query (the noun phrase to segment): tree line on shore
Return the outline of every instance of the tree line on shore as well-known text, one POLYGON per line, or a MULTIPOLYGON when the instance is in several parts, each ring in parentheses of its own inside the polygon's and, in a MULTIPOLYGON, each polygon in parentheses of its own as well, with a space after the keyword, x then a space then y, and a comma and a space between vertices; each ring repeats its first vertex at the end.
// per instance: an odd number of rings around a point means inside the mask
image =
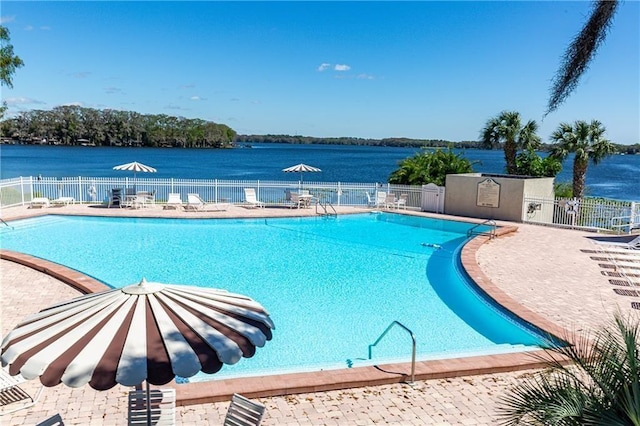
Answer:
MULTIPOLYGON (((325 138, 309 136, 278 134, 256 135, 240 135, 227 125, 199 119, 190 119, 162 114, 143 114, 131 111, 123 111, 107 109, 101 110, 76 106, 61 106, 48 110, 34 110, 21 112, 17 116, 0 120, 0 135, 5 143, 64 145, 117 146, 191 148, 230 148, 239 144, 249 145, 263 143, 351 145, 363 146, 404 147, 471 149, 501 148, 499 143, 491 147, 483 139, 483 135, 476 141, 451 141, 439 139, 414 139, 401 137, 380 139, 348 137, 325 138)), ((640 153, 640 144, 630 145, 612 144, 616 152, 630 154, 640 153)), ((536 151, 551 152, 555 144, 538 143, 536 151)))
POLYGON ((5 141, 11 140, 26 143, 65 145, 117 146, 198 148, 227 148, 232 146, 236 132, 226 125, 200 119, 190 119, 162 114, 142 114, 135 112, 106 109, 102 110, 77 106, 61 106, 48 110, 33 110, 20 113, 15 117, 0 121, 0 133, 5 141))

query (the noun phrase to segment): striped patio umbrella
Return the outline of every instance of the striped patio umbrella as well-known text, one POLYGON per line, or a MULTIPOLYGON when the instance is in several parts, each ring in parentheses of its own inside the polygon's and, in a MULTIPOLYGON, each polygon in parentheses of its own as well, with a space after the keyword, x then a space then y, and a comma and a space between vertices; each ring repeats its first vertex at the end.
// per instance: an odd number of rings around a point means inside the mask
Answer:
POLYGON ((133 162, 124 164, 113 167, 114 170, 127 171, 134 171, 134 188, 136 181, 136 173, 139 172, 154 173, 158 171, 154 168, 135 161, 133 162))
POLYGON ((282 169, 283 172, 288 173, 300 173, 300 182, 302 182, 302 174, 308 172, 321 172, 322 170, 318 168, 301 163, 284 169, 282 169))
POLYGON ((55 305, 25 319, 3 339, 1 356, 2 366, 8 365, 10 375, 20 374, 27 379, 39 378, 43 385, 50 387, 63 383, 71 388, 88 384, 96 390, 107 390, 116 385, 132 386, 145 384, 164 385, 177 376, 188 378, 200 371, 211 374, 219 371, 224 364, 235 364, 243 357, 252 357, 256 350, 272 338, 273 323, 263 307, 248 297, 221 290, 178 285, 150 283, 143 279, 139 284, 88 295, 55 305))

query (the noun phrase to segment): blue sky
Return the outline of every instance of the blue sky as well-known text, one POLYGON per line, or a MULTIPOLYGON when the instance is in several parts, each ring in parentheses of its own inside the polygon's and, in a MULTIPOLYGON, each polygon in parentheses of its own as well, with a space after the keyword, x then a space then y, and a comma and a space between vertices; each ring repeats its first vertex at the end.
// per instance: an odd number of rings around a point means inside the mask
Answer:
POLYGON ((353 137, 372 138, 401 137, 452 140, 476 140, 486 120, 504 110, 517 110, 525 120, 534 119, 540 123, 540 134, 545 142, 561 121, 598 119, 607 127, 607 136, 616 143, 640 143, 640 3, 629 0, 621 4, 610 34, 578 88, 560 108, 543 120, 551 80, 566 46, 580 28, 592 5, 588 2, 525 1, 375 2, 48 2, 2 0, 1 22, 10 29, 13 48, 26 64, 14 75, 14 89, 2 88, 2 98, 13 112, 72 104, 101 109, 106 108, 198 118, 227 124, 241 134, 297 134, 321 137, 353 137))

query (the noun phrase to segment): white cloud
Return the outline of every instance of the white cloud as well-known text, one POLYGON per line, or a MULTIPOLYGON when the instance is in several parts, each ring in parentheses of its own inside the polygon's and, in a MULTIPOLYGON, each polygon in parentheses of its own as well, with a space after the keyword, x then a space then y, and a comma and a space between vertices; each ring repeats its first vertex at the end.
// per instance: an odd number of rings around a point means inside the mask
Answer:
POLYGON ((0 24, 5 24, 11 22, 12 22, 15 20, 15 16, 1 16, 0 19, 0 24))
POLYGON ((190 109, 184 108, 182 107, 177 105, 172 104, 164 106, 164 109, 175 110, 182 110, 187 111, 190 109))
POLYGON ((105 88, 104 89, 105 93, 110 94, 123 93, 122 89, 115 87, 107 87, 105 88))
POLYGON ((23 97, 14 97, 12 98, 6 98, 5 101, 9 106, 19 105, 34 104, 45 104, 45 102, 39 101, 34 99, 23 97))
POLYGON ((322 72, 328 69, 332 65, 328 63, 323 63, 316 69, 320 72, 322 72))
POLYGON ((91 72, 87 71, 83 71, 81 72, 77 72, 72 74, 72 76, 76 78, 81 79, 88 77, 90 74, 91 76, 91 72))
POLYGON ((75 102, 71 102, 60 104, 63 106, 75 106, 82 107, 84 105, 83 103, 78 101, 73 101, 75 102))
POLYGON ((25 27, 24 30, 27 31, 31 31, 35 28, 31 25, 29 25, 25 27))
POLYGON ((334 68, 335 71, 347 71, 351 69, 352 68, 348 65, 344 64, 336 64, 334 68))
POLYGON ((371 75, 362 73, 364 74, 359 74, 356 78, 358 79, 371 80, 375 79, 375 77, 371 75))
POLYGON ((203 100, 198 96, 191 96, 190 100, 195 101, 203 100))

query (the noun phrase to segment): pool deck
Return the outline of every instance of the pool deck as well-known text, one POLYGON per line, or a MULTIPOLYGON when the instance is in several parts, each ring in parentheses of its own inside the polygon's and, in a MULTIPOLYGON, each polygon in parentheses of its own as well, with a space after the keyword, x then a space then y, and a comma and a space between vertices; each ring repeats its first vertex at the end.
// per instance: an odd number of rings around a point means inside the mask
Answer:
MULTIPOLYGON (((416 367, 417 381, 413 384, 397 383, 407 379, 408 364, 384 365, 379 368, 369 367, 252 379, 218 380, 178 387, 179 404, 186 404, 177 408, 177 424, 221 424, 228 405, 228 394, 237 392, 259 400, 267 406, 267 413, 262 425, 284 425, 453 424, 476 425, 496 423, 495 405, 500 396, 521 377, 531 373, 533 359, 525 353, 419 363, 416 367), (297 394, 267 397, 269 388, 275 396, 291 391, 297 394), (338 389, 357 382, 360 388, 338 389)), ((598 234, 539 226, 500 222, 507 233, 491 241, 481 236, 468 243, 462 254, 465 267, 474 280, 494 298, 517 314, 540 327, 563 335, 566 330, 588 330, 608 323, 616 310, 640 319, 640 311, 631 307, 632 302, 640 302, 640 297, 616 293, 608 275, 605 262, 592 259, 595 246, 590 238, 598 234)), ((96 290, 101 284, 65 268, 40 262, 33 269, 6 259, 14 256, 24 263, 32 262, 28 257, 3 252, 0 264, 1 327, 3 336, 24 317, 56 302, 78 296, 81 292, 65 283, 96 290)), ((46 389, 36 406, 0 418, 2 424, 21 425, 32 424, 59 412, 66 424, 126 425, 127 387, 117 387, 105 392, 95 391, 88 387, 73 389, 63 385, 46 389)), ((4 209, 0 215, 5 221, 42 214, 65 214, 152 217, 269 217, 315 215, 315 209, 264 208, 254 209, 232 206, 221 212, 187 212, 154 208, 137 210, 71 205, 38 209, 20 207, 4 209)), ((350 207, 337 208, 339 214, 371 211, 350 207)), ((22 385, 25 390, 34 392, 40 387, 36 380, 22 385)), ((456 219, 445 216, 414 212, 408 214, 456 219)))

